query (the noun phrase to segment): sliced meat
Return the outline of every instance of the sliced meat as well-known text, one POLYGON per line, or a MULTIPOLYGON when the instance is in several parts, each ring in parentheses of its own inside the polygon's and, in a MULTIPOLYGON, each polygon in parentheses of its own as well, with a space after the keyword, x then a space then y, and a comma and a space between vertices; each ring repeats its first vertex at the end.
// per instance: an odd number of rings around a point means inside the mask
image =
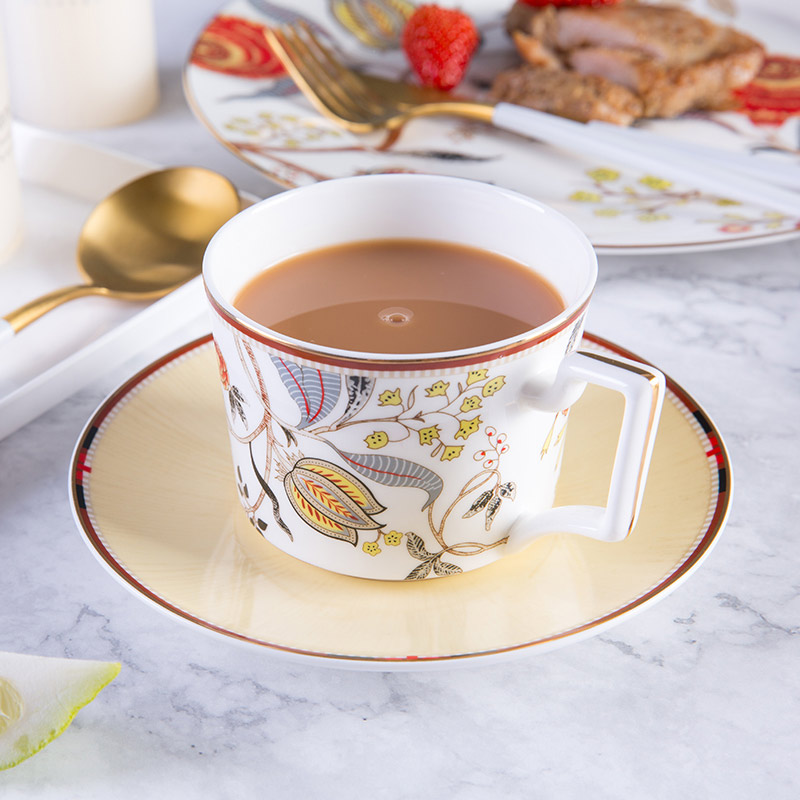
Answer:
POLYGON ((581 48, 569 54, 569 64, 576 71, 584 75, 600 76, 626 87, 642 99, 643 115, 647 117, 672 117, 691 109, 723 107, 729 102, 730 90, 747 83, 757 74, 763 60, 763 49, 750 38, 731 29, 723 29, 714 51, 705 60, 680 68, 670 68, 635 51, 595 47, 581 48))
MULTIPOLYGON (((650 91, 646 102, 652 109, 652 115, 667 117, 675 116, 690 109, 731 107, 731 90, 749 83, 758 73, 763 62, 765 52, 759 47, 741 47, 727 52, 721 51, 704 61, 691 65, 668 76, 668 83, 662 91, 657 88, 650 91)), ((739 36, 752 42, 749 38, 732 31, 731 42, 739 36)))
POLYGON ((600 76, 580 74, 566 70, 535 67, 528 64, 499 73, 493 84, 490 97, 496 102, 503 101, 525 106, 580 121, 595 119, 622 125, 628 125, 642 114, 642 101, 629 90, 600 76))
POLYGON ((533 66, 557 69, 562 68, 563 65, 557 54, 544 45, 541 40, 531 35, 518 31, 514 31, 512 35, 515 46, 525 62, 533 66))
POLYGON ((721 28, 683 8, 622 3, 600 7, 564 7, 557 16, 558 22, 553 45, 559 49, 569 51, 586 46, 597 46, 638 51, 668 66, 680 66, 694 63, 705 58, 713 52, 721 28))
MULTIPOLYGON (((515 3, 507 17, 507 27, 523 60, 537 67, 573 71, 589 81, 580 88, 581 77, 570 81, 568 91, 581 95, 580 109, 584 107, 585 97, 600 96, 610 90, 594 80, 598 77, 639 97, 639 116, 674 116, 694 108, 720 108, 729 103, 731 89, 747 84, 757 73, 764 59, 764 48, 755 40, 733 29, 719 26, 680 7, 650 5, 630 0, 617 5, 597 6, 533 7, 524 3, 515 3)), ((545 89, 532 88, 528 74, 518 82, 530 87, 534 96, 529 104, 520 98, 516 102, 542 108, 545 89)), ((548 90, 560 91, 561 83, 548 77, 548 90)), ((614 95, 609 105, 614 109, 619 103, 619 95, 614 95)), ((634 107, 626 100, 624 117, 634 107)), ((554 108, 561 102, 554 97, 549 104, 554 108)))
POLYGON ((568 55, 569 66, 577 72, 586 75, 599 75, 619 84, 640 95, 645 93, 656 84, 662 83, 667 72, 666 68, 639 52, 632 50, 593 46, 576 49, 568 55))
POLYGON ((511 8, 506 17, 506 30, 510 36, 517 30, 540 40, 550 48, 557 47, 558 14, 555 7, 551 5, 536 7, 523 2, 516 2, 511 8))

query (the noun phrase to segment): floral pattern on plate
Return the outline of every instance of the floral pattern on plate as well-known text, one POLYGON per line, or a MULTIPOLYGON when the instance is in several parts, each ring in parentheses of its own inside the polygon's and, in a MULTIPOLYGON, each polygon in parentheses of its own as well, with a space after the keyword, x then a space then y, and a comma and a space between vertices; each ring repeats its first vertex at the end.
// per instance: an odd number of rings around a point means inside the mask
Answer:
MULTIPOLYGON (((391 172, 423 172, 454 175, 494 183, 528 194, 559 209, 580 226, 600 252, 624 254, 685 251, 767 243, 799 235, 800 222, 771 210, 700 192, 692 187, 671 182, 666 165, 663 175, 648 175, 613 164, 602 164, 468 120, 441 117, 416 119, 397 131, 354 136, 313 111, 278 63, 263 38, 263 27, 304 19, 323 35, 333 40, 355 67, 387 77, 406 79, 409 72, 402 53, 369 34, 363 16, 397 0, 337 0, 308 0, 303 4, 262 0, 231 0, 199 35, 185 72, 185 92, 196 115, 225 146, 273 180, 288 187, 344 176, 391 172)), ((800 165, 800 60, 789 55, 769 56, 759 78, 739 94, 739 109, 723 113, 696 112, 674 120, 653 120, 645 124, 663 134, 755 153, 779 163, 800 165)), ((479 20, 483 44, 458 92, 479 97, 498 70, 516 61, 513 50, 501 27, 505 3, 473 0, 462 5, 479 20)), ((759 16, 750 21, 745 8, 737 18, 735 6, 715 9, 722 22, 745 28, 770 45, 770 30, 758 30, 759 16)), ((699 13, 715 13, 704 2, 693 3, 699 13)))

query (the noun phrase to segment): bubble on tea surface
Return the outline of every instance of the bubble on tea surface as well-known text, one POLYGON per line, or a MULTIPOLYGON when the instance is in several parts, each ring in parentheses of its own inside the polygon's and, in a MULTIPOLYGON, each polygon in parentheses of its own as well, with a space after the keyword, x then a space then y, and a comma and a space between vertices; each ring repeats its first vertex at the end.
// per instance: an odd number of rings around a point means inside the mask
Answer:
POLYGON ((409 324, 413 318, 414 314, 410 309, 403 307, 390 307, 382 310, 378 313, 379 319, 386 324, 393 327, 400 327, 409 324))

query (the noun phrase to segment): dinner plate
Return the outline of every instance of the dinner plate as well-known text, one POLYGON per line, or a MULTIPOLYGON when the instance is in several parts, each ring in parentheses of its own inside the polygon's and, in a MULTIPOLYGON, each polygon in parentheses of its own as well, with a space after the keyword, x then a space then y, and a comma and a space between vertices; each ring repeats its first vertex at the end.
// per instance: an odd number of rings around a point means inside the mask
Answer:
MULTIPOLYGON (((185 94, 196 115, 223 145, 274 181, 289 188, 329 178, 378 172, 430 172, 478 179, 521 191, 561 210, 584 230, 600 254, 637 254, 684 252, 771 243, 799 235, 798 220, 756 205, 734 202, 670 180, 668 166, 658 173, 646 173, 564 151, 472 121, 450 117, 423 117, 405 125, 399 134, 352 135, 317 113, 296 89, 263 40, 263 27, 303 18, 331 37, 353 65, 385 77, 406 78, 409 72, 403 54, 396 49, 381 50, 360 41, 363 32, 346 10, 407 0, 234 0, 225 4, 198 37, 184 72, 185 94)), ((751 151, 772 162, 797 165, 800 116, 768 116, 751 107, 747 113, 693 113, 676 120, 651 121, 645 125, 661 134, 736 151, 751 151)), ((797 100, 800 80, 800 60, 792 57, 800 16, 790 3, 774 2, 766 12, 762 4, 693 0, 688 5, 724 24, 732 24, 761 39, 781 57, 769 57, 769 79, 759 92, 793 92, 797 100)), ((481 29, 482 45, 458 93, 480 96, 498 70, 517 61, 502 25, 502 15, 511 3, 500 0, 466 0, 458 5, 473 14, 481 29)))
MULTIPOLYGON (((238 501, 213 345, 207 336, 164 356, 123 385, 98 408, 77 443, 71 467, 73 513, 88 546, 104 566, 135 595, 175 619, 227 641, 244 643, 256 650, 323 665, 362 669, 403 670, 474 664, 554 648, 600 632, 663 598, 698 566, 720 536, 731 500, 731 474, 723 440, 704 411, 673 381, 669 382, 640 519, 633 533, 623 542, 610 544, 571 535, 551 535, 538 540, 521 553, 468 573, 417 582, 374 581, 335 574, 292 558, 273 547, 250 525, 238 501)), ((603 503, 613 460, 623 400, 613 392, 591 386, 572 410, 557 503, 603 503)), ((631 356, 616 345, 587 335, 584 348, 631 356)))

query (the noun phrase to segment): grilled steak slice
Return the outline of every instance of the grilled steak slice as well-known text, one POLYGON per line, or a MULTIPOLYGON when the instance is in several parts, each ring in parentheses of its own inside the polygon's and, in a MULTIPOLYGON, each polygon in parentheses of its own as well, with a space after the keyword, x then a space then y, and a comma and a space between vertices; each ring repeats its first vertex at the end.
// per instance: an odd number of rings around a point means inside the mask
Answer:
POLYGON ((750 38, 731 29, 723 29, 723 33, 716 38, 716 47, 707 58, 696 63, 677 68, 671 68, 636 51, 597 47, 580 48, 569 54, 569 64, 576 71, 585 75, 598 75, 628 88, 642 99, 644 117, 672 117, 691 109, 725 107, 729 99, 729 89, 748 83, 760 69, 764 53, 750 38))
POLYGON ((495 79, 490 94, 495 102, 503 101, 525 106, 580 121, 601 120, 627 126, 642 113, 642 101, 629 90, 600 76, 584 75, 561 69, 552 69, 536 67, 527 64, 500 73, 495 79))
POLYGON ((721 28, 683 8, 624 3, 596 8, 588 7, 565 7, 558 15, 554 43, 558 49, 568 51, 587 46, 601 46, 638 51, 667 66, 676 67, 694 63, 708 57, 715 47, 721 28))
MULTIPOLYGON (((757 73, 764 59, 763 47, 751 38, 730 28, 718 26, 679 7, 649 5, 629 0, 617 5, 537 8, 517 2, 510 11, 505 22, 519 52, 528 63, 553 70, 559 67, 593 78, 602 77, 612 86, 625 88, 640 99, 639 116, 674 116, 692 108, 724 108, 732 88, 747 84, 757 73)), ((603 88, 593 80, 581 94, 595 94, 603 88)), ((545 102, 540 89, 533 100, 539 109, 545 102)), ((551 79, 547 84, 557 91, 560 85, 551 79)), ((609 104, 614 108, 620 102, 617 95, 609 104)), ((577 92, 578 81, 570 84, 570 91, 577 92)), ((554 109, 560 103, 554 98, 550 104, 554 109)))

